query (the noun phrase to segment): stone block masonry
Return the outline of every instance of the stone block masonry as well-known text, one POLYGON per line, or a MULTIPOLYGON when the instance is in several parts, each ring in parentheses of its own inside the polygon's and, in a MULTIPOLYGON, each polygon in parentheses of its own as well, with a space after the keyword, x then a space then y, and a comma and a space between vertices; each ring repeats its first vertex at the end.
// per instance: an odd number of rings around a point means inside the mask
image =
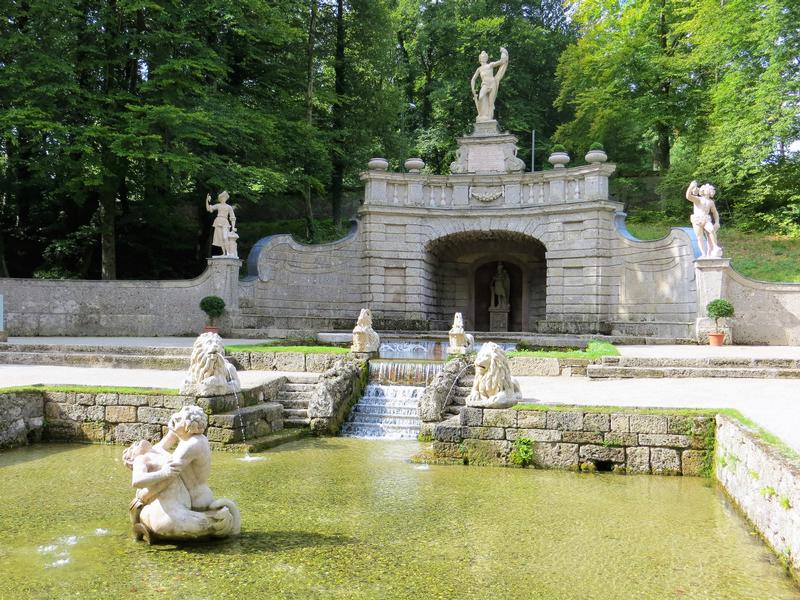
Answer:
POLYGON ((716 477, 721 486, 745 516, 759 532, 775 553, 783 559, 796 579, 800 581, 800 459, 794 459, 775 446, 759 438, 757 432, 724 415, 719 415, 715 418, 717 423, 716 466, 716 477))
POLYGON ((464 407, 459 415, 436 425, 432 447, 433 461, 506 466, 512 463, 510 456, 515 445, 530 444, 533 451, 532 466, 539 468, 672 475, 709 476, 714 445, 714 417, 703 411, 661 412, 657 413, 611 410, 607 412, 577 408, 573 410, 539 408, 532 410, 502 409, 485 409, 464 407))
POLYGON ((41 439, 48 441, 69 441, 114 443, 127 444, 143 438, 156 442, 167 432, 167 423, 171 415, 185 405, 195 404, 203 408, 209 416, 209 424, 206 433, 212 445, 218 447, 241 442, 243 428, 248 441, 283 429, 283 407, 274 400, 286 379, 281 377, 255 388, 240 392, 238 400, 233 394, 229 395, 199 398, 172 394, 63 391, 35 391, 11 392, 0 395, 0 447, 21 445, 41 439))

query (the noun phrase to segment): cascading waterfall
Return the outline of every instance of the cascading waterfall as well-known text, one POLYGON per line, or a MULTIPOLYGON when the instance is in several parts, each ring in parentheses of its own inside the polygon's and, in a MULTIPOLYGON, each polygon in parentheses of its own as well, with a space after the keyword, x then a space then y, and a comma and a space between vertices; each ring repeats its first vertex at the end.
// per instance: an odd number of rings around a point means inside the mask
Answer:
POLYGON ((420 429, 420 422, 418 412, 418 402, 424 391, 425 387, 442 369, 444 363, 430 362, 417 362, 386 360, 372 360, 369 367, 369 381, 362 397, 354 407, 340 431, 343 436, 392 439, 416 439, 420 429))

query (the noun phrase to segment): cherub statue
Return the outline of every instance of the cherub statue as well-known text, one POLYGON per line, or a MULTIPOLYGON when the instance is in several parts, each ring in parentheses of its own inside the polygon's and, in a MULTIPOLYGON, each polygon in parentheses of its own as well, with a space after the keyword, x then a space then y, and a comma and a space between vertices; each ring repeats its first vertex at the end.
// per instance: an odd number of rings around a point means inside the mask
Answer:
POLYGON ((196 406, 185 406, 171 417, 168 424, 169 431, 155 447, 145 440, 134 443, 123 454, 123 462, 132 472, 132 486, 138 489, 130 507, 131 518, 136 539, 144 539, 150 543, 161 540, 190 540, 208 537, 226 537, 240 533, 240 514, 237 506, 233 501, 223 498, 215 499, 208 485, 211 463, 211 450, 204 432, 207 425, 207 418, 203 410, 196 406), (175 445, 173 453, 168 451, 175 445))
POLYGON ((487 52, 482 50, 479 56, 480 65, 476 70, 471 80, 470 86, 478 114, 476 122, 483 122, 492 121, 494 117, 495 100, 498 92, 500 82, 506 72, 508 64, 508 51, 501 47, 500 51, 501 57, 498 61, 490 62, 487 52), (476 90, 474 86, 479 75, 481 79, 480 89, 476 90), (499 70, 494 71, 495 67, 499 70))
POLYGON ((218 196, 218 204, 210 205, 211 195, 207 194, 205 201, 206 210, 211 213, 216 212, 217 214, 212 224, 214 232, 213 233, 212 245, 220 248, 224 256, 238 257, 238 252, 236 248, 236 241, 238 238, 236 227, 236 218, 234 212, 233 207, 227 203, 230 197, 228 191, 223 191, 218 196))
POLYGON ((701 258, 718 258, 722 256, 722 249, 717 242, 716 234, 720 226, 720 218, 713 199, 716 191, 713 185, 707 183, 700 187, 697 181, 692 181, 686 191, 686 199, 694 204, 693 212, 690 218, 701 252, 701 258))

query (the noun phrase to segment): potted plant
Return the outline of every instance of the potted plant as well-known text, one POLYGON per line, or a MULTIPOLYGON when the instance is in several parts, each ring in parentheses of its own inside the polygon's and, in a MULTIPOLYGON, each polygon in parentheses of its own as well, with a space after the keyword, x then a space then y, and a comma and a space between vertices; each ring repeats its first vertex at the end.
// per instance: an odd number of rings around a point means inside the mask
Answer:
POLYGON ((214 325, 214 320, 221 316, 223 314, 225 307, 225 303, 223 299, 217 296, 210 295, 202 298, 199 304, 200 308, 208 315, 209 323, 204 328, 204 332, 211 332, 218 333, 220 329, 214 325))
POLYGON ((590 145, 589 150, 585 156, 586 162, 591 164, 595 163, 599 163, 606 162, 608 158, 605 152, 602 144, 598 142, 594 142, 590 145))
POLYGON ((729 318, 734 316, 734 307, 729 301, 720 298, 709 302, 706 308, 707 314, 709 318, 713 318, 715 322, 715 331, 708 334, 709 342, 710 346, 722 346, 724 341, 725 333, 720 331, 719 323, 718 322, 720 318, 729 318))
POLYGON ((571 160, 564 146, 560 144, 557 144, 552 147, 550 157, 549 155, 548 161, 556 168, 563 168, 571 160))

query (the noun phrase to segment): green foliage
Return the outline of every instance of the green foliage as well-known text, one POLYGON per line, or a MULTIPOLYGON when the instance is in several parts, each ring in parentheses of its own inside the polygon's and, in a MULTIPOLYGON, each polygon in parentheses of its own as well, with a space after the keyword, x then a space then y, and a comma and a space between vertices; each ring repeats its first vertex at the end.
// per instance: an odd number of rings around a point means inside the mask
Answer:
POLYGON ((211 321, 219 317, 223 314, 225 307, 225 303, 223 299, 217 296, 210 295, 212 296, 207 296, 201 299, 199 306, 208 316, 211 321))
POLYGON ((428 443, 433 441, 433 438, 431 434, 427 434, 419 433, 416 440, 422 443, 428 443))
POLYGON ((765 486, 760 489, 760 493, 765 499, 769 500, 773 497, 777 496, 777 492, 773 486, 765 486))
POLYGON ((566 147, 564 145, 560 144, 554 144, 551 149, 552 154, 553 153, 566 153, 567 151, 566 147))
POLYGON ((530 438, 524 437, 518 437, 512 444, 512 449, 509 456, 509 460, 512 464, 523 467, 527 466, 532 463, 534 456, 533 442, 530 438))
POLYGON ((721 299, 715 299, 708 303, 706 310, 708 317, 714 319, 716 331, 719 331, 718 319, 723 318, 728 318, 733 317, 735 313, 733 305, 729 301, 719 298, 721 299))
POLYGON ((785 510, 790 510, 792 507, 791 501, 788 497, 784 496, 780 496, 779 501, 780 506, 785 510))
POLYGON ((602 143, 598 142, 592 142, 589 147, 589 150, 604 150, 604 147, 602 143))

